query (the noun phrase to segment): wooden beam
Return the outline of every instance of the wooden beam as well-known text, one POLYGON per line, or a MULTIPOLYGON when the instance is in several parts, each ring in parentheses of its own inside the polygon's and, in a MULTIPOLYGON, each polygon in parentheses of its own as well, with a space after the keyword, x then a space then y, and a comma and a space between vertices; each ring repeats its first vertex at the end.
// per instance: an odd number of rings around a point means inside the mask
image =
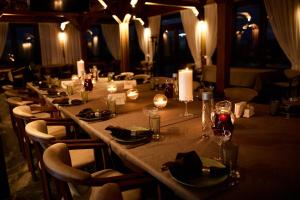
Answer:
POLYGON ((217 17, 218 22, 217 45, 217 59, 216 82, 216 92, 218 96, 224 96, 224 89, 229 85, 230 77, 230 66, 232 47, 231 43, 232 41, 232 34, 233 26, 232 22, 233 12, 233 0, 217 0, 218 14, 218 19, 217 17))

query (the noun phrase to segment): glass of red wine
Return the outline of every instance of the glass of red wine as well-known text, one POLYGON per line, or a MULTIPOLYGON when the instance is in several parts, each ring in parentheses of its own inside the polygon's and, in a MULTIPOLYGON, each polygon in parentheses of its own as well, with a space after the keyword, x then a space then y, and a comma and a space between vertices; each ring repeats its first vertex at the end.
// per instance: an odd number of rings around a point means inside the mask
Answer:
POLYGON ((231 132, 232 133, 234 127, 231 118, 231 102, 226 100, 225 101, 221 101, 215 104, 215 118, 214 123, 215 121, 214 128, 218 129, 227 130, 231 132))

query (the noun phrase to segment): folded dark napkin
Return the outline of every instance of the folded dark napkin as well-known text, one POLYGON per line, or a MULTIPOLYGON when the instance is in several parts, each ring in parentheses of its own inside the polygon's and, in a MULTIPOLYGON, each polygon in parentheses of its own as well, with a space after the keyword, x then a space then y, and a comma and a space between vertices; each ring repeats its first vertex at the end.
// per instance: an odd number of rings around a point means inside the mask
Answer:
POLYGON ((106 120, 110 118, 111 114, 112 113, 108 110, 96 111, 96 113, 93 109, 89 108, 86 108, 82 110, 75 116, 77 116, 84 119, 97 119, 106 120))
POLYGON ((112 136, 117 138, 126 140, 127 139, 133 139, 144 138, 152 136, 153 132, 154 131, 148 130, 140 130, 134 131, 120 127, 116 126, 109 126, 104 129, 106 130, 110 130, 112 135, 112 136))
POLYGON ((59 97, 61 98, 56 98, 51 102, 54 104, 69 104, 69 98, 63 97, 59 97))
POLYGON ((187 181, 201 177, 207 175, 211 177, 217 177, 225 175, 229 173, 229 171, 227 168, 211 167, 207 167, 203 166, 203 164, 201 160, 195 151, 190 151, 192 152, 182 153, 178 153, 176 157, 175 161, 171 161, 164 164, 164 166, 168 168, 172 175, 178 179, 178 180, 187 181))

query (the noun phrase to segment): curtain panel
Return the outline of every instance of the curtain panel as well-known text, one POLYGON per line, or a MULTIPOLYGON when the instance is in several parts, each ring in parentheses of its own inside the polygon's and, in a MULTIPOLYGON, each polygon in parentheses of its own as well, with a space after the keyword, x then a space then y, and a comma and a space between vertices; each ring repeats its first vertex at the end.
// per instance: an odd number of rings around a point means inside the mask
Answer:
POLYGON ((5 46, 7 37, 8 29, 8 23, 5 23, 1 22, 0 25, 0 57, 1 59, 5 46))
POLYGON ((81 57, 80 33, 73 25, 69 24, 66 27, 65 32, 67 36, 66 41, 62 44, 58 37, 60 31, 59 24, 53 23, 39 23, 39 29, 40 41, 42 61, 42 65, 50 65, 67 64, 71 64, 76 65, 76 63, 81 57))
POLYGON ((205 21, 207 22, 206 43, 206 65, 212 65, 212 57, 217 45, 217 4, 215 3, 211 4, 208 4, 204 6, 205 21))
POLYGON ((292 65, 292 69, 300 71, 300 0, 264 0, 265 5, 266 9, 273 31, 278 42, 284 52, 290 61, 292 65))
POLYGON ((151 44, 150 47, 149 58, 150 62, 153 62, 154 55, 156 50, 159 38, 160 31, 161 15, 156 15, 158 16, 153 16, 148 18, 149 22, 149 27, 151 31, 151 38, 155 38, 156 38, 156 46, 154 41, 151 39, 150 40, 151 44))
POLYGON ((120 60, 120 42, 119 25, 117 24, 101 24, 101 26, 102 32, 108 48, 115 60, 120 60))
POLYGON ((201 64, 201 38, 200 29, 198 28, 199 24, 199 22, 197 18, 190 9, 188 9, 180 11, 182 23, 183 24, 184 32, 186 33, 186 37, 188 45, 195 63, 196 68, 198 69, 202 67, 201 64))
POLYGON ((145 56, 145 60, 147 60, 147 56, 149 49, 148 49, 150 44, 149 43, 150 38, 146 38, 145 30, 147 30, 143 27, 144 26, 139 23, 141 22, 136 21, 135 24, 137 34, 138 38, 138 40, 140 48, 144 54, 145 56))

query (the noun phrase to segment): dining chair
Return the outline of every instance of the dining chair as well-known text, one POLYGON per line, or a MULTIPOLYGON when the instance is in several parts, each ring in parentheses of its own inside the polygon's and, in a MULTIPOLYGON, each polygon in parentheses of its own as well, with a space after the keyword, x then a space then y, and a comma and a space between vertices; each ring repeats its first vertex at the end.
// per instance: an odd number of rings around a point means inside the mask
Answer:
POLYGON ((137 84, 144 84, 149 82, 151 76, 147 74, 137 74, 133 76, 133 79, 137 81, 137 84))
MULTIPOLYGON (((13 109, 13 114, 16 122, 17 136, 18 136, 21 143, 22 152, 27 162, 29 171, 30 171, 32 176, 33 180, 37 179, 35 172, 34 161, 32 155, 32 145, 31 141, 25 133, 25 126, 28 122, 39 119, 51 120, 54 119, 50 117, 54 115, 53 113, 57 113, 57 110, 50 110, 45 109, 49 112, 42 112, 43 110, 42 108, 40 113, 38 110, 32 110, 30 106, 26 105, 22 105, 14 108, 13 109)), ((66 123, 67 124, 63 126, 61 125, 52 126, 48 128, 48 133, 58 138, 71 137, 71 124, 68 123, 72 122, 73 124, 73 121, 69 119, 60 118, 59 120, 66 123)))
POLYGON ((281 89, 283 92, 285 97, 290 98, 288 97, 298 96, 300 91, 300 71, 290 69, 286 69, 285 71, 284 69, 284 79, 273 83, 276 87, 281 89))
MULTIPOLYGON (((96 193, 103 189, 103 185, 107 183, 117 183, 122 191, 122 199, 127 200, 132 200, 141 199, 142 192, 140 188, 141 187, 150 183, 154 180, 144 174, 137 173, 129 174, 123 174, 115 170, 111 169, 105 169, 98 171, 94 173, 90 173, 73 167, 71 165, 70 149, 72 148, 67 144, 63 143, 56 143, 47 148, 44 152, 43 156, 43 160, 47 171, 56 181, 60 196, 66 200, 73 199, 95 199, 96 193)), ((108 196, 107 199, 111 199, 108 196)))
POLYGON ((42 158, 44 150, 48 147, 58 142, 63 142, 81 149, 74 150, 70 150, 71 166, 75 168, 80 168, 89 166, 95 164, 96 168, 99 169, 105 165, 104 161, 100 161, 101 155, 106 155, 104 151, 106 146, 106 145, 100 142, 100 140, 88 139, 63 139, 63 140, 55 138, 53 135, 49 134, 48 130, 49 126, 64 125, 65 123, 55 119, 50 121, 41 120, 37 120, 29 122, 25 127, 25 131, 26 133, 33 143, 35 149, 35 153, 41 178, 44 197, 46 199, 51 199, 50 183, 49 176, 46 171, 44 163, 42 158))
POLYGON ((20 136, 19 138, 16 122, 16 120, 13 114, 13 109, 18 106, 25 105, 29 105, 34 103, 34 101, 28 100, 24 100, 23 98, 19 97, 10 97, 6 99, 6 103, 7 103, 10 116, 12 126, 15 134, 16 134, 18 141, 20 151, 22 152, 22 142, 20 140, 20 136))

